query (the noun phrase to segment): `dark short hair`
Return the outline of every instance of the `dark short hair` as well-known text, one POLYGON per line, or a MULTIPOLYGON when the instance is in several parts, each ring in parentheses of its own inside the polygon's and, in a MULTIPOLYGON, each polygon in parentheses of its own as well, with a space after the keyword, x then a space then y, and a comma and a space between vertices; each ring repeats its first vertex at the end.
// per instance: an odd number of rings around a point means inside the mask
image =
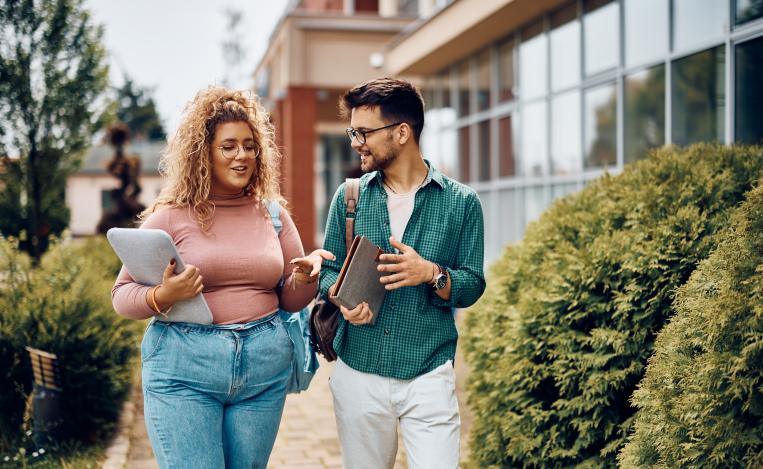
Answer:
POLYGON ((424 125, 424 102, 422 96, 416 87, 407 81, 386 77, 374 79, 356 86, 349 90, 341 97, 339 105, 341 113, 344 118, 349 118, 352 110, 358 107, 371 107, 378 106, 382 117, 390 123, 397 122, 405 122, 412 128, 414 139, 417 145, 424 125))

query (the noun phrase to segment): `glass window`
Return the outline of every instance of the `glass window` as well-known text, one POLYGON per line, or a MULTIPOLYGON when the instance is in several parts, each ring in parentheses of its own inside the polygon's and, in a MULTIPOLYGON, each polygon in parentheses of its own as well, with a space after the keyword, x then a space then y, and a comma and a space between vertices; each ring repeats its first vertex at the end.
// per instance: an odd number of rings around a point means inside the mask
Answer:
POLYGON ((547 152, 548 154, 547 137, 547 113, 545 100, 527 105, 522 108, 522 119, 521 148, 520 159, 522 168, 521 173, 526 176, 541 176, 548 173, 547 152))
POLYGON ((500 45, 498 50, 499 54, 499 101, 506 101, 514 99, 514 62, 514 45, 513 41, 509 41, 500 45))
POLYGON ((698 53, 674 62, 673 67, 672 112, 672 141, 678 145, 686 145, 700 141, 724 141, 725 89, 724 69, 725 57, 724 45, 716 48, 698 53))
POLYGON ((491 52, 489 48, 478 55, 477 60, 477 103, 478 111, 483 111, 489 108, 491 104, 491 52))
POLYGON ((532 222, 538 219, 549 203, 546 199, 546 192, 543 187, 527 187, 525 190, 525 209, 526 223, 532 222))
POLYGON ((481 122, 478 124, 479 150, 480 153, 478 159, 478 175, 480 181, 487 181, 491 179, 491 143, 490 120, 481 122))
POLYGON ((451 108, 451 73, 447 70, 441 74, 438 79, 441 92, 440 95, 441 103, 443 108, 451 108))
MULTIPOLYGON (((619 63, 619 49, 620 45, 619 32, 619 5, 616 1, 594 9, 595 5, 587 6, 587 12, 584 16, 584 42, 585 64, 585 74, 589 76, 608 69, 616 67, 619 63)), ((593 3, 587 1, 587 5, 593 3)))
POLYGON ((649 149, 664 145, 665 138, 665 65, 661 65, 633 74, 625 78, 624 87, 624 159, 626 163, 632 162, 644 158, 649 149))
POLYGON ((738 24, 758 18, 763 17, 763 0, 736 0, 735 22, 738 24))
POLYGON ((547 88, 547 38, 545 34, 542 34, 542 24, 539 30, 537 24, 523 33, 523 38, 520 48, 519 55, 520 59, 519 68, 520 79, 519 82, 521 99, 526 100, 545 95, 547 88))
POLYGON ((573 4, 553 15, 551 21, 553 28, 550 33, 551 61, 551 84, 552 90, 560 90, 578 84, 580 80, 580 65, 581 59, 580 52, 580 25, 576 18, 576 5, 573 4))
POLYGON ((637 65, 663 58, 668 52, 668 0, 625 0, 625 60, 628 67, 637 65))
POLYGON ((721 39, 728 28, 728 0, 674 0, 674 11, 673 15, 674 25, 674 49, 678 51, 702 44, 714 38, 721 39))
POLYGON ((418 17, 418 0, 399 0, 398 5, 398 14, 402 16, 409 16, 418 17))
POLYGON ((584 134, 585 148, 585 168, 592 168, 616 165, 617 145, 616 141, 617 133, 617 96, 615 83, 586 90, 584 97, 584 122, 585 130, 584 134))
POLYGON ((470 69, 469 62, 465 61, 458 67, 458 80, 459 114, 458 112, 459 117, 465 116, 470 113, 470 69))
POLYGON ((761 86, 761 77, 763 77, 763 37, 743 43, 736 47, 736 74, 735 89, 736 93, 735 128, 735 140, 742 143, 757 144, 763 143, 763 120, 760 115, 763 108, 763 86, 761 86))
POLYGON ((470 174, 470 130, 468 126, 458 128, 459 154, 459 166, 460 180, 463 182, 467 182, 471 181, 470 174))
POLYGON ((512 125, 512 115, 499 119, 499 177, 510 177, 516 175, 514 152, 514 129, 512 125))
POLYGON ((553 97, 551 105, 551 168, 553 174, 559 175, 579 173, 582 168, 582 136, 580 102, 580 92, 576 90, 553 97))

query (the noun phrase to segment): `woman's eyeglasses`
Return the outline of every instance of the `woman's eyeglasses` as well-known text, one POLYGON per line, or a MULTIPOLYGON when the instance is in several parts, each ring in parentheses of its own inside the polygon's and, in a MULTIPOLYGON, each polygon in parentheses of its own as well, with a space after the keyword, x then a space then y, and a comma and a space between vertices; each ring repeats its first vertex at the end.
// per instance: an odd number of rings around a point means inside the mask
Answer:
POLYGON ((227 143, 221 146, 217 146, 214 148, 220 149, 224 158, 231 160, 238 157, 240 150, 243 150, 244 154, 247 158, 254 159, 260 156, 260 148, 255 144, 248 144, 240 145, 231 143, 227 143))

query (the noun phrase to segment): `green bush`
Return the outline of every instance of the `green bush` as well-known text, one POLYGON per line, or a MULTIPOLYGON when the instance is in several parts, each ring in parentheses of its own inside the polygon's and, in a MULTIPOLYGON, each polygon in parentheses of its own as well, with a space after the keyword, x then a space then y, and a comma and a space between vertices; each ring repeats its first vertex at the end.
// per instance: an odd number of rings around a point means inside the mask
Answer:
POLYGON ((472 454, 479 467, 613 467, 630 431, 635 410, 628 402, 643 374, 657 334, 670 316, 675 291, 717 244, 715 234, 729 227, 729 215, 763 173, 763 150, 756 148, 698 145, 685 149, 661 149, 617 176, 602 176, 580 192, 558 201, 529 227, 521 244, 507 249, 491 275, 487 294, 467 315, 464 338, 465 356, 472 368, 469 386, 469 403, 476 417, 471 435, 472 454))
POLYGON ((30 346, 57 354, 62 389, 61 396, 63 431, 65 437, 82 441, 95 441, 107 435, 114 426, 128 389, 132 366, 132 358, 136 355, 140 323, 126 320, 115 314, 111 305, 110 294, 118 262, 104 238, 94 238, 86 241, 55 245, 43 258, 38 268, 30 269, 28 261, 11 242, 3 241, 0 274, 11 279, 0 290, 0 387, 1 427, 7 443, 20 433, 26 398, 31 389, 32 378, 28 355, 23 347, 30 346))
POLYGON ((686 284, 679 290, 674 305, 676 314, 657 336, 654 355, 650 359, 646 374, 633 398, 638 410, 635 421, 635 431, 622 452, 620 460, 623 467, 653 467, 670 468, 763 467, 763 185, 754 190, 735 214, 733 228, 709 258, 702 262, 686 284))

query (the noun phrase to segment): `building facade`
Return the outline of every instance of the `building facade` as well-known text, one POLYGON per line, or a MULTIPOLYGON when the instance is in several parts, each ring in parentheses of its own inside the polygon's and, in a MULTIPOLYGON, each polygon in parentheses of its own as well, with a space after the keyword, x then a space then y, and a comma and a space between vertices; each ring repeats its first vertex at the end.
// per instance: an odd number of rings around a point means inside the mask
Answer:
POLYGON ((604 172, 618 173, 625 164, 644 157, 648 149, 664 145, 686 145, 701 141, 763 143, 763 120, 757 115, 763 107, 763 0, 457 0, 395 39, 385 50, 385 68, 390 75, 413 75, 421 78, 428 107, 422 147, 424 154, 455 177, 475 188, 482 199, 486 222, 486 259, 496 259, 506 244, 520 239, 527 224, 538 217, 553 199, 578 190, 604 172))
POLYGON ((343 130, 347 123, 338 120, 336 104, 341 91, 370 78, 383 75, 407 77, 422 87, 427 107, 422 153, 445 173, 473 187, 481 196, 486 220, 486 261, 496 260, 505 244, 520 240, 526 227, 556 198, 574 192, 606 172, 617 173, 628 163, 644 157, 649 149, 664 145, 686 145, 701 141, 756 143, 763 142, 763 120, 755 115, 763 106, 763 0, 408 0, 369 2, 358 0, 295 1, 271 37, 271 48, 256 70, 262 96, 268 96, 286 156, 284 163, 286 186, 304 240, 312 238, 319 245, 329 198, 343 178, 358 167, 343 130))

